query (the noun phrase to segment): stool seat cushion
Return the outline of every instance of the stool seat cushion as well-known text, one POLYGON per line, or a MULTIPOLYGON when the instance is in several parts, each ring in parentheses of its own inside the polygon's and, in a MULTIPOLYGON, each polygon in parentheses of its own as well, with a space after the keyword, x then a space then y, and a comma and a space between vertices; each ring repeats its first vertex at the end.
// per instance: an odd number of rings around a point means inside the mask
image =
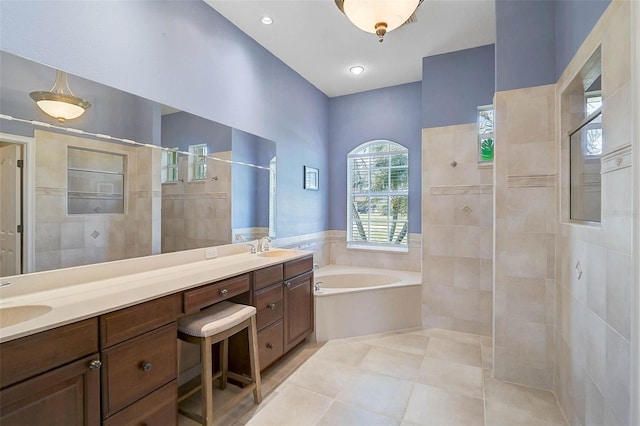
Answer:
POLYGON ((256 314, 256 307, 223 301, 199 312, 178 319, 178 330, 185 334, 196 337, 206 337, 214 335, 229 329, 241 323, 256 314))

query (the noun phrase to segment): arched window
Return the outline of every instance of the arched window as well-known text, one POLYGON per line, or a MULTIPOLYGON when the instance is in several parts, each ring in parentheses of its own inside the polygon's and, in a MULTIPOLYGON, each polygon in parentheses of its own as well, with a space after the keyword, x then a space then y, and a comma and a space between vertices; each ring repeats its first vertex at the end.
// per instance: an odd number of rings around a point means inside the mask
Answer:
POLYGON ((401 145, 387 140, 375 140, 360 145, 348 154, 348 202, 347 215, 348 219, 347 242, 350 247, 365 246, 373 246, 381 248, 398 248, 406 251, 408 247, 408 193, 409 189, 408 168, 408 149, 401 145))

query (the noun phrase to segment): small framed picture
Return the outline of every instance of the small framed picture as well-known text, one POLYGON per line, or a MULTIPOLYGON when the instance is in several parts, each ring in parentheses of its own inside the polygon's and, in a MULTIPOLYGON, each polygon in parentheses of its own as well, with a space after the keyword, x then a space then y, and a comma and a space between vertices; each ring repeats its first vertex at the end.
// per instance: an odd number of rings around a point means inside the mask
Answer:
POLYGON ((304 176, 303 185, 304 189, 311 190, 319 190, 319 170, 316 168, 308 166, 304 166, 304 176))

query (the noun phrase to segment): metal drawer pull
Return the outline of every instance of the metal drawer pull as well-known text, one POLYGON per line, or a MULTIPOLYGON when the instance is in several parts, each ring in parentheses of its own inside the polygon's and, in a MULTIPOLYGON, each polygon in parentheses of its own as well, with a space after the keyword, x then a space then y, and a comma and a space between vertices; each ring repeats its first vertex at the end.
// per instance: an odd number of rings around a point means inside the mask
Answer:
POLYGON ((143 362, 141 367, 144 372, 147 372, 151 370, 152 366, 152 364, 148 362, 144 361, 143 362))
POLYGON ((275 348, 275 344, 271 343, 267 343, 267 348, 273 350, 275 348))
POLYGON ((291 282, 285 282, 285 284, 287 287, 288 289, 291 285, 291 282))
POLYGON ((92 370, 96 370, 100 369, 102 364, 100 360, 91 360, 89 364, 89 368, 92 370))
POLYGON ((227 289, 224 289, 220 290, 219 294, 222 296, 226 296, 228 294, 228 290, 227 289))
POLYGON ((276 304, 274 303, 270 303, 268 306, 269 309, 274 310, 275 310, 276 306, 276 304))

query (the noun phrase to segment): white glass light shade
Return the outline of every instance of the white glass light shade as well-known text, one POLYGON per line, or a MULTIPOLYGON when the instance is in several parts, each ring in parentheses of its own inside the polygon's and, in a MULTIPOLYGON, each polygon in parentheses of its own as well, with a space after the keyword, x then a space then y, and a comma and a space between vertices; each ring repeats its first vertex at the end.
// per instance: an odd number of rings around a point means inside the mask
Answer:
POLYGON ((402 25, 412 14, 416 9, 419 4, 419 0, 344 0, 343 9, 346 16, 359 28, 364 31, 375 34, 377 29, 377 24, 382 23, 386 23, 386 32, 392 31, 402 25))
POLYGON ((76 118, 82 115, 86 109, 92 105, 89 102, 81 98, 75 96, 69 87, 68 82, 67 74, 57 70, 56 73, 56 79, 52 88, 48 91, 39 91, 31 92, 30 96, 42 111, 55 118, 62 124, 67 120, 76 118))
POLYGON ((61 119, 65 120, 74 119, 82 115, 85 111, 85 109, 77 105, 55 100, 41 100, 36 102, 39 108, 47 114, 59 120, 61 119))

